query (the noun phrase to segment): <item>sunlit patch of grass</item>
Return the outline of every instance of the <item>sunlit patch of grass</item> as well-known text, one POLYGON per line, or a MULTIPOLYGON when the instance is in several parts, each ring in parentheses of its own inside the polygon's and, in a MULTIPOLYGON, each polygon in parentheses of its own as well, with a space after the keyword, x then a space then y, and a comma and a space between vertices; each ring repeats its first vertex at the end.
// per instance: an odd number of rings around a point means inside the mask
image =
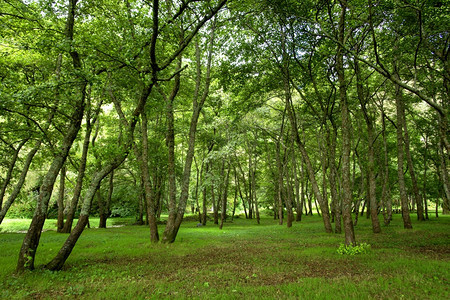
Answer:
MULTIPOLYGON (((129 225, 104 229, 90 228, 83 233, 67 262, 63 271, 51 272, 38 269, 20 276, 13 275, 18 253, 24 233, 0 233, 0 298, 34 298, 53 299, 57 298, 112 299, 208 298, 215 299, 254 299, 295 298, 310 299, 351 298, 363 299, 382 298, 404 298, 447 299, 449 291, 449 224, 450 218, 446 216, 427 222, 413 222, 414 230, 403 230, 399 216, 395 216, 392 226, 382 228, 382 234, 372 234, 370 220, 361 217, 355 230, 358 242, 366 242, 372 246, 369 252, 353 256, 339 255, 336 250, 343 241, 343 234, 327 234, 323 232, 323 224, 320 218, 307 216, 289 228, 279 225, 272 218, 263 218, 261 224, 257 225, 255 220, 235 219, 233 223, 227 222, 222 231, 209 221, 205 227, 196 227, 196 221, 183 222, 175 244, 150 244, 148 227, 129 225)), ((52 231, 42 232, 41 243, 36 256, 37 266, 47 263, 57 252, 68 235, 52 231)), ((133 220, 110 219, 109 226, 121 223, 132 224, 133 220)), ((97 221, 92 218, 91 226, 97 221)), ((159 227, 161 235, 164 226, 159 227)))

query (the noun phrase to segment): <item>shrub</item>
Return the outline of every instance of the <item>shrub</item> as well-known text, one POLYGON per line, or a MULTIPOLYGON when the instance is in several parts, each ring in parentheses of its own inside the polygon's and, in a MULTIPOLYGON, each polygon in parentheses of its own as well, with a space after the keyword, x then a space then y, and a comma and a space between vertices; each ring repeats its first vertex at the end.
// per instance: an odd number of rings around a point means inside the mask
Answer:
POLYGON ((360 254, 368 252, 371 247, 370 244, 365 243, 361 243, 354 246, 352 245, 345 245, 341 243, 338 249, 337 250, 338 253, 342 255, 352 255, 360 254))

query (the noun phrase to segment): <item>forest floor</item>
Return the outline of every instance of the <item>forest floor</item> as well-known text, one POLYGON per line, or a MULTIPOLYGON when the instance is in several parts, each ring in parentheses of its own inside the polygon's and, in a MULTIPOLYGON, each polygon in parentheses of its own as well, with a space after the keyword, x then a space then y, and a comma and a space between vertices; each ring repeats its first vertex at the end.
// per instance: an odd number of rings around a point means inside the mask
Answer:
MULTIPOLYGON (((344 241, 344 234, 325 234, 320 217, 308 215, 288 229, 267 216, 258 226, 255 220, 247 220, 241 217, 225 223, 222 231, 210 221, 205 227, 196 227, 197 221, 185 221, 174 244, 150 244, 148 227, 133 225, 131 219, 110 219, 108 226, 127 225, 102 229, 86 229, 62 271, 54 272, 37 269, 19 276, 13 274, 24 233, 16 233, 27 228, 27 221, 10 220, 0 226, 0 299, 159 299, 163 298, 182 299, 399 299, 450 299, 450 216, 431 217, 430 221, 422 222, 414 221, 412 230, 403 229, 400 215, 394 215, 394 221, 387 227, 383 227, 381 234, 372 234, 370 220, 361 217, 355 229, 357 242, 371 244, 370 249, 365 253, 354 255, 345 255, 337 253, 338 246, 344 241)), ((44 264, 54 257, 67 235, 48 230, 43 233, 36 257, 36 266, 44 264)), ((45 229, 54 228, 56 220, 47 220, 45 229)), ((92 219, 91 223, 94 227, 99 221, 92 219)))

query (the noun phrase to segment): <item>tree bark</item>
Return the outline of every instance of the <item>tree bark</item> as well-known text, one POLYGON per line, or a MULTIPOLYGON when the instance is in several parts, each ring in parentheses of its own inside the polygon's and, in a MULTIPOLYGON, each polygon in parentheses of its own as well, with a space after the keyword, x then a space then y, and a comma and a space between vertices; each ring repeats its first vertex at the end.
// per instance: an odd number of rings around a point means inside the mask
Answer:
POLYGON ((64 227, 64 205, 65 187, 66 167, 65 163, 60 170, 60 175, 59 192, 57 200, 58 209, 57 222, 57 232, 61 233, 64 227))
POLYGON ((18 195, 25 181, 29 168, 34 157, 41 145, 42 141, 40 140, 38 141, 37 141, 33 149, 28 153, 23 166, 22 171, 19 177, 19 179, 10 195, 9 196, 7 200, 4 204, 0 212, 0 224, 1 224, 9 209, 14 202, 18 195))
MULTIPOLYGON (((188 146, 182 179, 181 191, 178 204, 178 208, 176 212, 169 209, 169 216, 162 240, 163 243, 171 243, 175 241, 179 229, 182 222, 187 202, 192 161, 193 159, 195 148, 195 142, 198 119, 203 106, 208 96, 211 79, 211 65, 214 42, 215 24, 213 24, 210 35, 210 41, 207 62, 207 68, 203 93, 199 101, 194 96, 193 107, 193 113, 191 119, 189 133, 188 146)), ((226 2, 221 3, 222 7, 226 2)), ((211 11, 211 16, 213 15, 213 11, 211 11)), ((199 77, 198 82, 201 81, 199 77)))
POLYGON ((330 181, 330 185, 332 204, 334 206, 335 218, 335 233, 341 233, 342 230, 341 225, 342 225, 341 210, 340 197, 338 197, 337 188, 337 179, 336 156, 337 131, 337 128, 332 120, 333 127, 333 131, 330 135, 330 130, 328 130, 330 136, 328 136, 329 146, 328 145, 329 151, 330 181))
POLYGON ((403 127, 402 125, 404 116, 403 111, 402 105, 403 103, 402 90, 399 85, 395 85, 395 94, 397 117, 397 162, 398 166, 397 171, 400 196, 401 208, 403 221, 405 229, 412 229, 412 226, 409 213, 408 201, 405 183, 404 172, 404 160, 403 127))
POLYGON ((48 205, 56 178, 60 170, 66 159, 73 142, 75 139, 80 128, 83 115, 86 83, 82 83, 81 91, 82 95, 81 100, 77 105, 75 110, 71 117, 71 121, 63 141, 59 152, 55 157, 45 177, 41 187, 38 201, 32 221, 25 237, 19 254, 19 258, 16 271, 21 272, 26 269, 33 270, 35 254, 38 246, 42 229, 47 215, 48 205))
POLYGON ((402 103, 401 107, 403 116, 402 121, 404 123, 397 125, 403 127, 403 136, 404 148, 406 156, 408 168, 409 173, 411 178, 413 190, 413 194, 415 201, 417 205, 417 217, 419 221, 424 221, 423 206, 423 200, 419 188, 415 173, 414 167, 410 150, 410 141, 407 127, 404 104, 402 103))
POLYGON ((384 223, 387 227, 392 219, 392 200, 390 195, 389 180, 389 159, 387 143, 386 125, 385 122, 386 116, 382 107, 382 126, 383 142, 384 164, 383 178, 382 195, 382 201, 384 205, 385 209, 383 209, 384 223))
POLYGON ((88 223, 88 219, 94 196, 99 187, 102 180, 118 166, 122 163, 125 158, 126 158, 127 154, 125 154, 120 157, 118 157, 111 162, 106 165, 100 170, 94 174, 89 188, 86 192, 83 202, 82 210, 81 211, 80 216, 76 225, 69 235, 64 244, 57 254, 45 267, 46 269, 54 271, 61 270, 65 262, 71 253, 77 241, 81 235, 85 227, 88 223))
POLYGON ((222 229, 226 218, 227 200, 228 196, 229 176, 231 168, 229 164, 228 165, 228 169, 225 177, 224 184, 224 188, 223 195, 221 201, 221 221, 219 227, 219 229, 222 229))
MULTIPOLYGON (((367 126, 368 140, 368 151, 367 155, 368 161, 367 169, 368 189, 368 202, 370 205, 370 215, 372 223, 372 231, 375 233, 380 233, 381 229, 378 217, 378 205, 376 197, 375 163, 374 146, 375 141, 374 132, 374 123, 371 117, 367 107, 368 101, 364 95, 363 80, 358 60, 356 58, 354 61, 355 70, 357 81, 357 91, 358 97, 364 117, 367 126)), ((368 217, 369 215, 369 208, 368 210, 368 217)))
POLYGON ((342 129, 342 190, 343 194, 342 207, 342 212, 345 236, 345 245, 355 245, 356 243, 351 213, 352 197, 350 177, 351 124, 349 118, 348 103, 346 89, 346 84, 343 59, 344 53, 342 46, 345 44, 344 37, 346 10, 346 5, 340 0, 341 11, 339 21, 338 39, 339 43, 337 48, 336 61, 336 68, 338 76, 339 86, 339 93, 341 109, 342 129))
POLYGON ((6 176, 2 185, 0 193, 0 212, 2 209, 3 201, 6 190, 11 180, 13 170, 18 158, 20 151, 23 146, 29 139, 30 138, 27 138, 22 141, 21 141, 17 147, 18 148, 14 148, 11 144, 11 148, 13 148, 14 152, 14 153, 9 165, 6 176))
MULTIPOLYGON (((83 142, 82 150, 82 154, 80 159, 80 163, 78 169, 78 173, 75 187, 74 188, 72 197, 69 205, 68 212, 66 217, 66 221, 62 230, 60 231, 63 233, 69 233, 72 229, 73 221, 78 204, 82 189, 84 176, 85 174, 87 162, 87 158, 92 130, 94 125, 97 121, 98 115, 99 114, 102 102, 99 103, 91 122, 90 109, 90 105, 88 105, 88 111, 86 117, 86 130, 83 142)), ((94 143, 96 137, 98 133, 99 123, 97 123, 97 132, 92 141, 94 143)))

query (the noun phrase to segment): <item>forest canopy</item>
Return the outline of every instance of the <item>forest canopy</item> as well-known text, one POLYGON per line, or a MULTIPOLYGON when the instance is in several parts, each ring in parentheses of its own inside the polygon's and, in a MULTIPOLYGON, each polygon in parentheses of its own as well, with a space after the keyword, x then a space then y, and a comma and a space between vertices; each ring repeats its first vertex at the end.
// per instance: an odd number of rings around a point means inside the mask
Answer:
POLYGON ((174 243, 185 213, 193 214, 204 227, 210 220, 222 228, 226 220, 240 214, 259 223, 261 214, 270 215, 281 225, 301 221, 303 215, 319 213, 326 233, 345 233, 345 245, 356 245, 355 230, 360 213, 366 211, 371 220, 373 233, 382 232, 382 224, 388 226, 394 213, 401 213, 404 229, 412 228, 410 212, 423 222, 433 213, 448 214, 450 205, 449 168, 450 149, 448 120, 450 83, 449 44, 449 1, 425 0, 312 1, 160 0, 75 0, 57 1, 35 0, 5 0, 0 2, 0 223, 6 218, 33 218, 21 248, 17 270, 33 269, 41 232, 46 218, 57 218, 57 231, 69 235, 60 252, 44 267, 51 270, 61 270, 92 215, 100 216, 100 227, 105 227, 108 217, 134 216, 137 223, 149 225, 151 242, 174 243), (165 227, 159 237, 158 225, 165 227))

